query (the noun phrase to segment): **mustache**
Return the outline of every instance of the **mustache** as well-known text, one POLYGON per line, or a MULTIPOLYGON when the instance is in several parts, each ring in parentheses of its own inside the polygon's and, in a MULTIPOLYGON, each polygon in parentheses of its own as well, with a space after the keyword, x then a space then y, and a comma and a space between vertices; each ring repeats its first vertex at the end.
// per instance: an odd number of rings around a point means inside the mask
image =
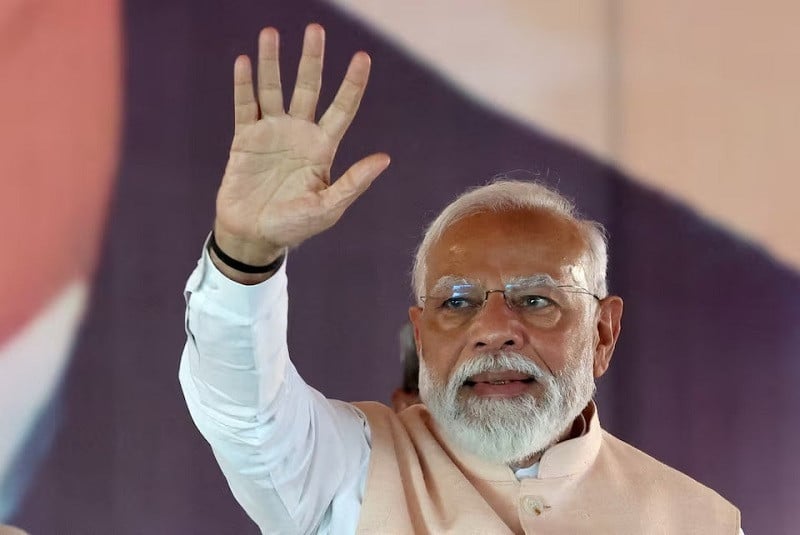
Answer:
POLYGON ((550 373, 539 366, 528 358, 518 353, 511 351, 498 352, 483 354, 461 364, 451 376, 447 384, 448 389, 461 387, 469 378, 477 374, 489 372, 512 371, 523 373, 532 377, 538 381, 553 377, 550 373))

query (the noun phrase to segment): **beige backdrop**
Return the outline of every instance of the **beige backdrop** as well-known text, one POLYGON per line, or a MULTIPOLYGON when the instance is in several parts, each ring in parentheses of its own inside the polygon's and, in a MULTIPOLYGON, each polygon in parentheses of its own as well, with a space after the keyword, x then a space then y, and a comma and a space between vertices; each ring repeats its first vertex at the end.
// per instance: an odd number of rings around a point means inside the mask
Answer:
POLYGON ((444 1, 332 0, 358 17, 370 22, 420 59, 430 64, 472 96, 616 164, 633 176, 692 206, 702 214, 765 247, 780 260, 800 269, 800 225, 794 220, 800 185, 795 176, 800 165, 800 151, 793 146, 800 137, 800 43, 796 29, 800 4, 780 0, 766 3, 674 0, 670 2, 513 0, 448 0, 444 1))

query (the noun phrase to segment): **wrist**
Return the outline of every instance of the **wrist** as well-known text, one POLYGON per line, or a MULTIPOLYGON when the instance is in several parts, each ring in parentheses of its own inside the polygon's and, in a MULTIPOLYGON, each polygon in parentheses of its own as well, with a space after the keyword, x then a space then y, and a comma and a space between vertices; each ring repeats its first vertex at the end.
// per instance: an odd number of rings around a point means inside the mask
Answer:
POLYGON ((271 273, 277 270, 283 262, 284 255, 282 254, 272 261, 267 264, 258 265, 248 264, 230 256, 220 247, 216 241, 214 232, 212 231, 209 238, 208 243, 209 248, 222 263, 231 268, 240 272, 250 274, 262 274, 271 273))
MULTIPOLYGON (((243 238, 239 235, 229 232, 215 223, 211 235, 221 255, 219 255, 223 260, 227 258, 234 259, 233 264, 239 263, 256 267, 269 265, 286 254, 286 247, 272 244, 263 240, 258 240, 243 238)), ((209 246, 212 240, 210 238, 209 246)))
MULTIPOLYGON (((252 265, 241 261, 231 255, 219 245, 216 231, 212 231, 208 241, 207 249, 210 259, 219 272, 228 278, 240 284, 251 285, 260 283, 268 279, 277 272, 283 263, 286 253, 285 249, 281 249, 277 254, 271 252, 267 254, 253 254, 252 250, 243 257, 248 258, 266 258, 270 261, 265 264, 252 265)), ((240 252, 247 249, 243 248, 235 248, 240 252)), ((232 241, 226 241, 226 246, 230 245, 232 241)))

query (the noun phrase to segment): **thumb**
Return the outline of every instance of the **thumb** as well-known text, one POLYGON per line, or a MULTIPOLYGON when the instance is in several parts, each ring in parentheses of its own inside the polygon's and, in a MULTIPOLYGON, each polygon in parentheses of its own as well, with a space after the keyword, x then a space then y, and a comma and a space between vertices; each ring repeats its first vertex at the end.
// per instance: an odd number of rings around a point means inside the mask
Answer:
POLYGON ((390 157, 384 153, 377 153, 366 157, 352 165, 346 172, 329 187, 322 191, 323 201, 327 209, 340 214, 352 204, 390 164, 390 157))

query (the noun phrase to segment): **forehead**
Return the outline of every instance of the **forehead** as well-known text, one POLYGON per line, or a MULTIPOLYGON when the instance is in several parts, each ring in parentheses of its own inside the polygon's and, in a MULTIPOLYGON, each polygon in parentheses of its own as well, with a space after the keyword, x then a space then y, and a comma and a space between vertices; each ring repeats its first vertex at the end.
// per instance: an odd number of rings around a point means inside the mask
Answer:
POLYGON ((449 226, 429 250, 427 261, 426 287, 430 288, 442 276, 452 276, 492 283, 501 283, 511 278, 536 274, 547 274, 557 281, 584 283, 587 245, 576 223, 566 217, 545 210, 514 209, 500 212, 482 212, 470 215, 449 226))

